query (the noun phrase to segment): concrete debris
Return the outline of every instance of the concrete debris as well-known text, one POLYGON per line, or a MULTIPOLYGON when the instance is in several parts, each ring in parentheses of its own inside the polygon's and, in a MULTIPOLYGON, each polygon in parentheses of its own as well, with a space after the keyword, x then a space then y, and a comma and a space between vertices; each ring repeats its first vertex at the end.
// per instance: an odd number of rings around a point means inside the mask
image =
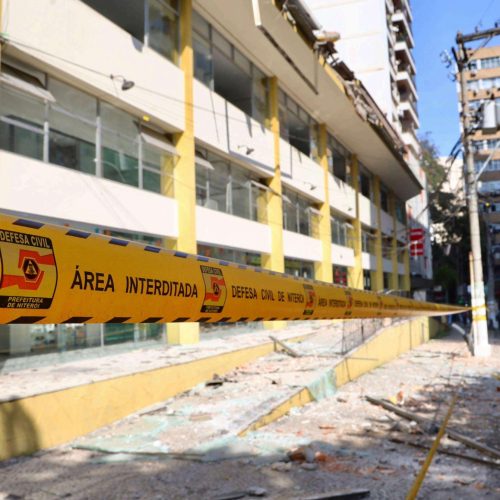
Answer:
POLYGON ((292 410, 273 421, 273 412, 282 407, 302 388, 319 380, 326 373, 331 373, 332 360, 313 353, 326 354, 339 349, 331 332, 326 331, 300 344, 296 351, 304 354, 298 358, 275 353, 214 378, 220 384, 213 386, 202 384, 183 394, 101 429, 66 446, 52 449, 37 457, 5 462, 0 469, 0 492, 15 492, 22 498, 63 497, 68 494, 76 500, 88 498, 189 498, 226 499, 247 498, 261 494, 269 498, 322 500, 371 496, 378 499, 405 498, 433 439, 428 431, 441 422, 449 394, 461 385, 461 398, 450 424, 450 429, 463 431, 476 447, 445 437, 422 486, 421 498, 500 498, 500 460, 488 457, 484 449, 500 450, 498 380, 492 375, 500 372, 500 343, 492 342, 492 358, 478 360, 469 356, 462 339, 453 337, 432 341, 339 388, 337 392, 292 410), (397 411, 369 403, 365 394, 397 395, 397 391, 404 391, 400 402, 392 405, 397 411), (257 422, 265 427, 248 428, 257 422))

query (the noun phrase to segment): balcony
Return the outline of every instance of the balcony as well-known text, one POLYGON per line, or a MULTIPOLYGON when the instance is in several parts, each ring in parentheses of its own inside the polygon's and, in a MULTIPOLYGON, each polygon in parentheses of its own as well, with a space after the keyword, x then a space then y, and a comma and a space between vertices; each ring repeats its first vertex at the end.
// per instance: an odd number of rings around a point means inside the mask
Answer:
POLYGON ((364 196, 360 194, 358 197, 359 203, 360 219, 362 223, 367 226, 372 228, 376 228, 378 224, 377 217, 377 209, 375 205, 371 200, 364 196))
POLYGON ((318 239, 313 238, 302 234, 285 230, 283 232, 283 248, 285 257, 309 261, 321 262, 323 258, 322 246, 322 242, 318 239))
POLYGON ((414 41, 412 33, 410 24, 404 12, 400 10, 396 10, 392 16, 392 22, 397 25, 399 31, 399 35, 405 37, 409 43, 410 47, 413 48, 414 46, 414 41))
POLYGON ((336 244, 332 243, 331 248, 332 263, 333 265, 349 267, 353 267, 355 263, 354 254, 354 250, 351 248, 336 244))
POLYGON ((0 174, 3 180, 0 184, 0 209, 7 211, 50 218, 65 222, 75 222, 86 225, 92 230, 97 226, 118 230, 176 238, 178 234, 177 218, 177 202, 171 198, 62 167, 47 164, 37 160, 0 150, 0 174), (29 196, 25 195, 29 185, 29 196))
POLYGON ((9 41, 5 47, 5 53, 21 59, 36 60, 41 67, 56 72, 83 90, 102 97, 110 103, 125 106, 140 116, 148 115, 151 120, 169 131, 178 131, 184 129, 184 74, 178 67, 154 50, 144 45, 124 30, 79 0, 68 0, 57 2, 50 0, 18 0, 10 3, 9 16, 9 41), (121 75, 128 80, 135 82, 135 87, 123 92, 120 83, 110 78, 110 74, 121 75), (92 29, 92 36, 86 36, 90 25, 92 29))
POLYGON ((244 249, 247 251, 270 254, 271 252, 271 230, 269 226, 229 214, 203 207, 196 206, 196 238, 198 242, 210 245, 244 249))
POLYGON ((242 161, 264 177, 270 177, 274 175, 274 156, 273 135, 267 128, 200 82, 194 80, 194 108, 195 138, 207 145, 211 146, 217 150, 230 155, 234 159, 242 161))
POLYGON ((330 206, 337 211, 350 218, 355 218, 355 192, 353 188, 338 178, 329 173, 328 176, 328 182, 330 206))
POLYGON ((405 88, 407 92, 410 91, 413 95, 414 99, 417 99, 418 97, 417 91, 414 78, 406 69, 402 71, 398 71, 397 76, 397 82, 399 87, 405 88))
POLYGON ((416 128, 420 127, 418 116, 416 110, 416 104, 409 100, 402 100, 398 106, 398 111, 402 112, 405 118, 410 118, 416 128))
POLYGON ((414 155, 417 156, 420 154, 420 145, 416 138, 414 133, 412 132, 403 132, 402 135, 404 143, 411 148, 412 148, 414 155))
POLYGON ((286 141, 280 138, 280 155, 281 175, 282 183, 289 186, 317 202, 324 202, 325 198, 324 175, 323 170, 319 164, 292 146, 286 141))
POLYGON ((409 64, 415 75, 416 73, 416 68, 412 53, 408 44, 405 40, 398 40, 395 45, 395 49, 397 56, 403 64, 409 64))
POLYGON ((393 219, 393 217, 388 213, 383 210, 381 210, 381 230, 384 235, 392 236, 394 228, 393 219))
POLYGON ((392 273, 393 269, 392 260, 384 258, 383 259, 383 272, 388 273, 392 273))

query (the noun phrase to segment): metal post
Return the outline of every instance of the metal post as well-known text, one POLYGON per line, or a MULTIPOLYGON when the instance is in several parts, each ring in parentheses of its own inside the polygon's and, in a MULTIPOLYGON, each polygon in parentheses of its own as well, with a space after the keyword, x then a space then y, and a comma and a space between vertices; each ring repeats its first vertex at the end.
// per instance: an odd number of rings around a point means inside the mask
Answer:
POLYGON ((466 184, 468 189, 467 193, 469 209, 471 249, 472 253, 472 266, 474 278, 471 282, 471 295, 473 307, 472 316, 474 334, 473 339, 473 356, 490 356, 490 347, 488 341, 488 331, 484 290, 480 237, 477 188, 473 152, 471 147, 470 130, 470 119, 466 80, 467 56, 461 34, 456 38, 459 45, 459 55, 458 60, 460 76, 462 114, 462 139, 466 164, 466 184))

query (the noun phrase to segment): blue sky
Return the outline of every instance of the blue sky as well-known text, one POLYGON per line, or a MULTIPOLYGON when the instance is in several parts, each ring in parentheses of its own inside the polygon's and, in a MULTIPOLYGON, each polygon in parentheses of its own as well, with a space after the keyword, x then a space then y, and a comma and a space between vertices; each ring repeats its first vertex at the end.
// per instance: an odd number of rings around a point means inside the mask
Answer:
MULTIPOLYGON (((415 40, 415 48, 413 52, 417 68, 417 89, 419 97, 418 107, 420 120, 420 137, 429 131, 442 156, 448 155, 459 136, 458 113, 456 86, 447 76, 449 71, 440 60, 440 53, 445 49, 449 51, 453 44, 458 30, 467 33, 473 32, 475 27, 481 22, 480 30, 493 27, 495 21, 500 20, 500 0, 413 0, 411 4, 413 13, 413 32, 415 40)), ((500 44, 500 37, 496 37, 489 44, 500 44)))

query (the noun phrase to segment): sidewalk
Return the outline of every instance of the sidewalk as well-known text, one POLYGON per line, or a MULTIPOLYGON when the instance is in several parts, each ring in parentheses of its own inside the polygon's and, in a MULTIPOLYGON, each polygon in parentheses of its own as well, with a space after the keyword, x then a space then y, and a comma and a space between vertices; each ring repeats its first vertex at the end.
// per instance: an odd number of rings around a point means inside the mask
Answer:
MULTIPOLYGON (((459 334, 430 342, 340 388, 336 394, 293 410, 290 414, 267 426, 239 437, 223 424, 253 404, 253 394, 271 395, 288 383, 305 382, 308 374, 299 380, 288 379, 293 363, 297 373, 304 367, 285 354, 273 354, 226 375, 224 383, 199 387, 74 442, 73 446, 93 448, 116 446, 117 453, 107 453, 64 446, 26 458, 14 459, 3 463, 0 473, 0 489, 3 493, 39 499, 67 496, 74 498, 140 498, 149 499, 220 498, 255 487, 264 488, 270 498, 282 499, 301 498, 341 489, 370 489, 372 498, 404 498, 426 454, 426 447, 433 437, 427 437, 418 426, 367 402, 365 395, 399 400, 402 408, 432 418, 439 425, 454 390, 460 384, 463 388, 450 424, 451 428, 491 447, 500 448, 499 427, 499 400, 500 344, 496 343, 489 359, 472 358, 459 334), (303 459, 290 461, 289 451, 302 446, 303 459), (260 386, 253 387, 255 372, 264 373, 260 386), (248 382, 245 390, 235 390, 240 376, 248 382), (213 428, 218 428, 221 434, 214 437, 213 428), (214 438, 220 439, 217 447, 214 438)), ((420 498, 494 498, 500 495, 500 467, 480 463, 492 458, 446 439, 440 449, 473 457, 461 458, 438 452, 424 482, 420 498)), ((308 351, 305 346, 293 345, 294 349, 308 351)))

